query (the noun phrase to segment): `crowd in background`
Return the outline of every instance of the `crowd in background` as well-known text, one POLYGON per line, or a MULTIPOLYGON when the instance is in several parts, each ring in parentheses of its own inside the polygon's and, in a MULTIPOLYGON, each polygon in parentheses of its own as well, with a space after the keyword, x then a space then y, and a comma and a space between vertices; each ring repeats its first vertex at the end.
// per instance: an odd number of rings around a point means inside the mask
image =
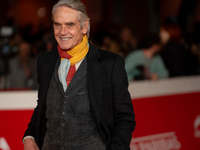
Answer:
MULTIPOLYGON (((168 21, 168 22, 161 26, 158 33, 150 33, 139 40, 132 32, 130 27, 123 27, 117 31, 109 28, 100 30, 90 37, 90 42, 100 48, 120 55, 125 59, 125 66, 129 81, 146 80, 157 80, 163 78, 184 76, 199 75, 200 73, 200 40, 199 27, 195 28, 194 34, 190 35, 182 35, 180 27, 177 22, 168 21)), ((45 30, 41 27, 41 30, 33 34, 31 25, 27 25, 23 30, 16 30, 13 26, 10 30, 13 32, 9 35, 5 35, 1 27, 0 53, 0 90, 33 89, 38 89, 37 80, 37 59, 40 54, 48 51, 57 50, 57 44, 54 38, 53 31, 45 30)), ((8 30, 10 29, 3 29, 8 30)))
POLYGON ((125 61, 125 66, 128 76, 129 81, 144 80, 146 79, 155 80, 163 78, 186 76, 199 75, 200 73, 200 28, 199 24, 194 26, 194 30, 192 34, 182 35, 181 28, 177 21, 173 18, 174 19, 168 18, 164 24, 160 26, 158 33, 149 33, 139 40, 135 37, 130 28, 124 27, 119 31, 114 32, 111 30, 100 31, 96 36, 96 42, 98 46, 109 51, 116 53, 124 57, 125 61))
POLYGON ((1 27, 0 54, 0 89, 7 90, 14 90, 18 89, 23 90, 28 90, 32 89, 34 90, 38 89, 37 78, 37 60, 39 55, 47 51, 56 50, 57 46, 53 33, 54 32, 50 30, 46 30, 42 29, 36 33, 32 32, 32 25, 28 25, 24 28, 16 31, 15 27, 1 27), (4 28, 5 32, 3 30, 4 28))

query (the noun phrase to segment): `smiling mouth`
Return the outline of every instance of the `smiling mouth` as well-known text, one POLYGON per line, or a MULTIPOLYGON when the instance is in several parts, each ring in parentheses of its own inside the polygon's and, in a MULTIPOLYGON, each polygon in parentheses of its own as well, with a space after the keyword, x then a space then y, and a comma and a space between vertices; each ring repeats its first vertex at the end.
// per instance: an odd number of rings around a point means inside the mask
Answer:
POLYGON ((66 41, 72 38, 60 38, 61 40, 66 41))

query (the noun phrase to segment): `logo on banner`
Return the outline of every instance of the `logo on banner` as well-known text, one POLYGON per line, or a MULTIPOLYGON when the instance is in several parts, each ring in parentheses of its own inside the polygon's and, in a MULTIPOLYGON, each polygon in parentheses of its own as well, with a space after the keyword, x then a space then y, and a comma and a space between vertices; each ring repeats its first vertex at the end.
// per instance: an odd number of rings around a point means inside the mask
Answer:
POLYGON ((0 137, 0 149, 3 150, 10 150, 10 148, 5 138, 4 137, 0 137))
POLYGON ((181 144, 177 139, 177 135, 176 137, 175 132, 167 132, 169 133, 165 133, 153 135, 136 138, 134 138, 131 140, 130 149, 133 150, 180 150, 181 146, 181 144))
POLYGON ((196 138, 200 138, 200 115, 198 115, 195 120, 194 123, 194 135, 196 138))

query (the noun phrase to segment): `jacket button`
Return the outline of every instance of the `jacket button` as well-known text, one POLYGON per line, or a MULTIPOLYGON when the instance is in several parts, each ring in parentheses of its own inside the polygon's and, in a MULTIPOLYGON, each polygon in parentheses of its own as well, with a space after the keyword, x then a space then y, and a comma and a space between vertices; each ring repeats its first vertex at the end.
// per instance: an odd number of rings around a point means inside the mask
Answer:
POLYGON ((63 115, 65 115, 65 112, 62 112, 63 115))

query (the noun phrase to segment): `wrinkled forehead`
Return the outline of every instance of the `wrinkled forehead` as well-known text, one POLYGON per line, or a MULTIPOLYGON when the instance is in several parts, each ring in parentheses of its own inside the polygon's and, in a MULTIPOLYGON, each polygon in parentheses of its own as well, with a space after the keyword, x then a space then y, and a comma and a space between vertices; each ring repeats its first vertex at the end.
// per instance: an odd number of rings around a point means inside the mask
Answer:
POLYGON ((54 21, 61 17, 65 17, 66 19, 70 17, 70 18, 79 19, 79 12, 76 10, 71 8, 66 5, 62 5, 57 7, 56 7, 52 13, 52 20, 54 21))

